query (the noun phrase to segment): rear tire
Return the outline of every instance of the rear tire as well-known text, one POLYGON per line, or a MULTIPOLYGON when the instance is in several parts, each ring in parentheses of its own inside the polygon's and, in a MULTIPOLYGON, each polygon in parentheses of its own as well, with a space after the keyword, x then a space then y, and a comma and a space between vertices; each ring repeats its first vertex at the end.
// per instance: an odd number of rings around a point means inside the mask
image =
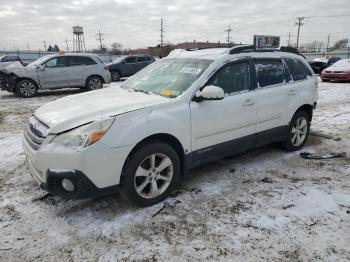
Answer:
POLYGON ((112 81, 119 81, 120 79, 120 73, 117 71, 111 71, 111 75, 112 81))
POLYGON ((309 114, 304 111, 300 111, 295 113, 295 114, 290 122, 287 139, 284 143, 284 148, 288 151, 294 151, 298 150, 302 148, 306 142, 309 134, 310 128, 310 118, 309 114))
POLYGON ((37 95, 38 89, 37 84, 33 81, 29 79, 23 79, 25 80, 20 80, 16 85, 15 92, 16 90, 16 94, 24 98, 29 98, 34 97, 37 95))
POLYGON ((173 190, 179 181, 180 175, 180 162, 179 157, 175 150, 168 144, 158 141, 154 141, 144 145, 138 149, 129 157, 124 167, 120 187, 122 196, 128 201, 137 206, 149 206, 164 200, 173 190))
POLYGON ((92 76, 88 78, 86 82, 85 89, 86 90, 90 91, 95 90, 101 89, 103 86, 103 80, 98 76, 92 76))

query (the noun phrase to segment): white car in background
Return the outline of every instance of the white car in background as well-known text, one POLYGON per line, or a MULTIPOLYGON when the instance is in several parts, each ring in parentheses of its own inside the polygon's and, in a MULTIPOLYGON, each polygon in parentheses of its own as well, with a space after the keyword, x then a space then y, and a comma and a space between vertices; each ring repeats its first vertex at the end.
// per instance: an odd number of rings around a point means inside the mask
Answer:
POLYGON ((299 150, 305 143, 308 136, 313 113, 318 97, 317 87, 318 81, 305 59, 300 55, 278 50, 257 50, 252 46, 239 46, 231 49, 222 48, 193 51, 175 50, 167 57, 152 64, 131 77, 120 86, 66 97, 47 104, 35 111, 24 131, 23 146, 30 172, 42 188, 54 194, 69 198, 83 198, 111 194, 119 189, 128 200, 135 205, 144 206, 156 203, 167 197, 188 170, 203 163, 241 152, 273 142, 281 141, 287 150, 299 150))
POLYGON ((70 53, 66 54, 58 54, 45 56, 37 60, 26 66, 18 64, 0 68, 1 82, 1 88, 10 92, 13 92, 25 98, 36 96, 38 90, 56 89, 70 87, 79 87, 84 88, 87 90, 94 90, 102 88, 104 83, 110 83, 111 79, 111 76, 108 68, 96 54, 70 53))

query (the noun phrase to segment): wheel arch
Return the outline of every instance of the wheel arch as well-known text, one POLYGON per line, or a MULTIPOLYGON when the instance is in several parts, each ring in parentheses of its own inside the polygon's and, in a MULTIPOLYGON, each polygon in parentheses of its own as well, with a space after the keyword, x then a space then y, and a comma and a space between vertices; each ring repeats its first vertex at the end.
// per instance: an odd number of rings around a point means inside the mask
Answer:
POLYGON ((104 78, 100 75, 96 74, 91 74, 93 75, 89 75, 86 79, 85 84, 86 85, 89 78, 94 77, 99 77, 103 83, 104 85, 105 83, 105 82, 104 78))
POLYGON ((307 104, 303 104, 305 105, 300 106, 295 112, 293 115, 293 116, 298 112, 303 111, 305 112, 309 115, 310 119, 310 123, 312 120, 313 116, 313 112, 314 108, 313 105, 307 104))
POLYGON ((12 75, 15 76, 16 76, 15 84, 17 85, 18 82, 24 80, 29 80, 33 82, 34 82, 38 89, 40 88, 40 84, 35 80, 31 78, 27 77, 20 77, 14 74, 12 75))
MULTIPOLYGON (((159 141, 167 144, 171 146, 177 153, 179 157, 180 161, 181 172, 181 176, 182 176, 186 173, 185 153, 184 149, 180 141, 174 136, 170 134, 166 133, 157 133, 159 134, 154 134, 147 137, 138 142, 130 152, 127 157, 122 170, 125 170, 125 166, 130 157, 140 148, 144 145, 155 141, 159 141)), ((124 172, 122 172, 121 179, 122 177, 124 172)))

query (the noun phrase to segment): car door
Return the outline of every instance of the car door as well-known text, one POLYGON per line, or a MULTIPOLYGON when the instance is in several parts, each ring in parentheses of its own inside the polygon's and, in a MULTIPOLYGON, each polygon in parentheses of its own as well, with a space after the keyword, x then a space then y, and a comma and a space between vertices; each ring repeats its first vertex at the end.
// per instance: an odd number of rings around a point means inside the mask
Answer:
POLYGON ((288 106, 289 116, 285 121, 291 121, 291 115, 295 112, 297 108, 304 104, 313 104, 315 95, 317 91, 317 80, 313 77, 312 73, 301 60, 293 58, 284 58, 289 71, 291 72, 293 80, 289 82, 288 89, 288 106))
POLYGON ((228 64, 220 68, 211 78, 206 85, 213 85, 221 87, 225 93, 225 97, 221 100, 196 102, 190 101, 191 117, 192 143, 193 156, 195 162, 204 162, 208 159, 219 157, 220 155, 244 150, 253 146, 256 120, 257 106, 257 98, 251 62, 247 59, 243 59, 228 64))
POLYGON ((289 78, 281 58, 274 59, 270 58, 258 58, 254 60, 254 66, 256 71, 258 88, 257 91, 258 100, 256 133, 256 142, 257 146, 265 144, 274 140, 278 140, 280 136, 284 135, 285 129, 287 124, 286 120, 288 115, 288 98, 290 91, 287 84, 291 79, 289 78))
POLYGON ((137 72, 138 71, 137 69, 138 65, 137 64, 137 60, 135 56, 130 56, 132 57, 128 57, 122 62, 123 64, 122 68, 123 70, 123 75, 126 76, 130 76, 137 72))
POLYGON ((69 77, 70 85, 73 86, 85 86, 85 83, 88 77, 92 75, 97 73, 96 70, 96 64, 97 64, 94 60, 89 57, 83 56, 68 56, 69 64, 69 77))
POLYGON ((59 88, 66 87, 70 85, 69 81, 68 64, 67 57, 65 56, 58 56, 60 57, 55 57, 50 59, 42 64, 42 67, 38 69, 38 76, 41 87, 44 89, 59 88))
POLYGON ((148 65, 147 60, 146 62, 146 57, 144 56, 140 56, 138 58, 137 56, 138 68, 137 72, 138 71, 142 69, 148 65))

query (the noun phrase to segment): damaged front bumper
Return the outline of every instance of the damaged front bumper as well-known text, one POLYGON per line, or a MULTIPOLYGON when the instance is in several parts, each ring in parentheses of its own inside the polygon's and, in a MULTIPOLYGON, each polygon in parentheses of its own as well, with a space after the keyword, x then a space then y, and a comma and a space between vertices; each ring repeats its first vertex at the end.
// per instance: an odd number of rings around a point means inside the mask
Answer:
POLYGON ((12 74, 7 74, 0 71, 0 89, 3 91, 13 92, 15 91, 16 79, 17 78, 16 75, 12 74))

